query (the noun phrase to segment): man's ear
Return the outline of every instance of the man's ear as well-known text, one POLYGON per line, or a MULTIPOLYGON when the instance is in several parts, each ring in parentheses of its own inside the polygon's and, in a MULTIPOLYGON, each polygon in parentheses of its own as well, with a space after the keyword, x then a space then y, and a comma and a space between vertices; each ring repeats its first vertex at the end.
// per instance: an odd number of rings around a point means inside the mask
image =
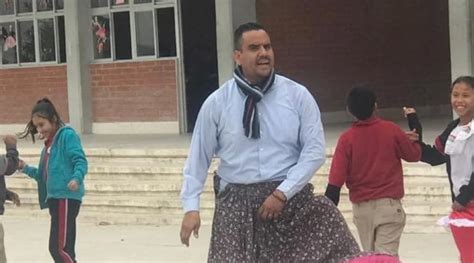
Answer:
POLYGON ((235 63, 240 66, 242 64, 240 63, 241 51, 239 50, 234 50, 233 56, 234 60, 235 63))

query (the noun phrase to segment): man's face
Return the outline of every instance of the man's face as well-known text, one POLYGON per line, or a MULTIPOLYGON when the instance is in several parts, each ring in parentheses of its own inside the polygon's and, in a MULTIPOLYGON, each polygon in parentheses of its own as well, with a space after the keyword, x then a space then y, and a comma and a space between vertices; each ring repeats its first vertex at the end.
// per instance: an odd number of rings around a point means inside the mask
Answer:
POLYGON ((241 66, 245 77, 253 84, 261 83, 264 80, 269 76, 274 66, 274 55, 269 35, 263 30, 254 30, 243 33, 242 38, 241 50, 234 50, 234 59, 237 64, 241 66))

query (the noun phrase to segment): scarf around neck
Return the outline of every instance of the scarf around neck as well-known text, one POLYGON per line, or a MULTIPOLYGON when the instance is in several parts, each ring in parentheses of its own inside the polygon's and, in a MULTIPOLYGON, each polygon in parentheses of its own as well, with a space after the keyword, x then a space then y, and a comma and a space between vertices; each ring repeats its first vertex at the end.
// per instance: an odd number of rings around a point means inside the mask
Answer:
POLYGON ((273 68, 267 79, 263 82, 261 88, 257 85, 251 84, 244 76, 240 67, 237 67, 234 71, 233 75, 239 89, 247 96, 244 109, 243 117, 242 121, 244 130, 246 137, 256 139, 260 138, 260 125, 259 121, 258 114, 257 104, 270 89, 273 85, 275 78, 275 74, 273 68))

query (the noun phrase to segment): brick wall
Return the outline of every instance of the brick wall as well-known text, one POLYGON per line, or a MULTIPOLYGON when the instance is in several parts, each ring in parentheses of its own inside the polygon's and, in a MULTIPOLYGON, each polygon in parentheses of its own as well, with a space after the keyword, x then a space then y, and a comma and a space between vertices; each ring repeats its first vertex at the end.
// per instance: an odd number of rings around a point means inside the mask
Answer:
POLYGON ((344 99, 346 91, 355 83, 367 83, 375 88, 379 98, 379 106, 383 108, 398 107, 405 105, 423 106, 445 104, 449 104, 450 67, 448 9, 448 0, 399 0, 395 1, 363 0, 356 1, 348 0, 335 1, 329 0, 299 0, 295 1, 281 0, 258 0, 256 5, 258 21, 264 25, 270 33, 275 52, 277 70, 307 86, 316 98, 323 112, 344 110, 344 99))
POLYGON ((68 107, 67 82, 67 71, 66 66, 59 66, 29 67, 22 68, 0 69, 0 89, 1 93, 0 100, 0 124, 26 124, 30 119, 31 115, 31 111, 36 101, 44 97, 50 98, 55 105, 63 121, 69 122, 68 107))
POLYGON ((121 62, 102 64, 93 64, 90 66, 92 86, 93 114, 94 122, 131 122, 154 121, 177 121, 177 86, 175 60, 158 60, 147 62, 121 62))

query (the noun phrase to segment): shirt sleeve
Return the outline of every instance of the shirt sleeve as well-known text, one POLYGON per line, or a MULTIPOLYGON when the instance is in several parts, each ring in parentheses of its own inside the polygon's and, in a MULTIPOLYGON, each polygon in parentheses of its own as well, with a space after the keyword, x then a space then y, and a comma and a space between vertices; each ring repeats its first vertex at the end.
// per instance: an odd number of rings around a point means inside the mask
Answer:
POLYGON ((208 173, 208 170, 217 146, 217 122, 215 118, 216 110, 216 103, 214 103, 214 97, 211 95, 204 103, 202 106, 197 119, 193 133, 189 153, 183 171, 184 178, 181 193, 181 198, 184 212, 195 211, 199 211, 199 197, 203 190, 208 173))
POLYGON ((348 144, 347 144, 344 136, 341 136, 338 141, 333 157, 329 174, 329 184, 334 186, 341 187, 345 184, 349 173, 350 167, 350 161, 351 159, 348 153, 348 144))
POLYGON ((402 130, 397 126, 396 129, 397 150, 401 159, 402 159, 409 162, 416 162, 420 160, 421 158, 421 148, 419 143, 410 140, 402 130))
POLYGON ((321 119, 321 115, 317 104, 312 95, 305 89, 301 97, 299 105, 300 126, 299 139, 302 149, 298 161, 289 171, 285 180, 278 186, 278 190, 282 191, 289 200, 291 198, 297 193, 311 180, 317 170, 324 164, 325 158, 325 144, 324 133, 321 119))

